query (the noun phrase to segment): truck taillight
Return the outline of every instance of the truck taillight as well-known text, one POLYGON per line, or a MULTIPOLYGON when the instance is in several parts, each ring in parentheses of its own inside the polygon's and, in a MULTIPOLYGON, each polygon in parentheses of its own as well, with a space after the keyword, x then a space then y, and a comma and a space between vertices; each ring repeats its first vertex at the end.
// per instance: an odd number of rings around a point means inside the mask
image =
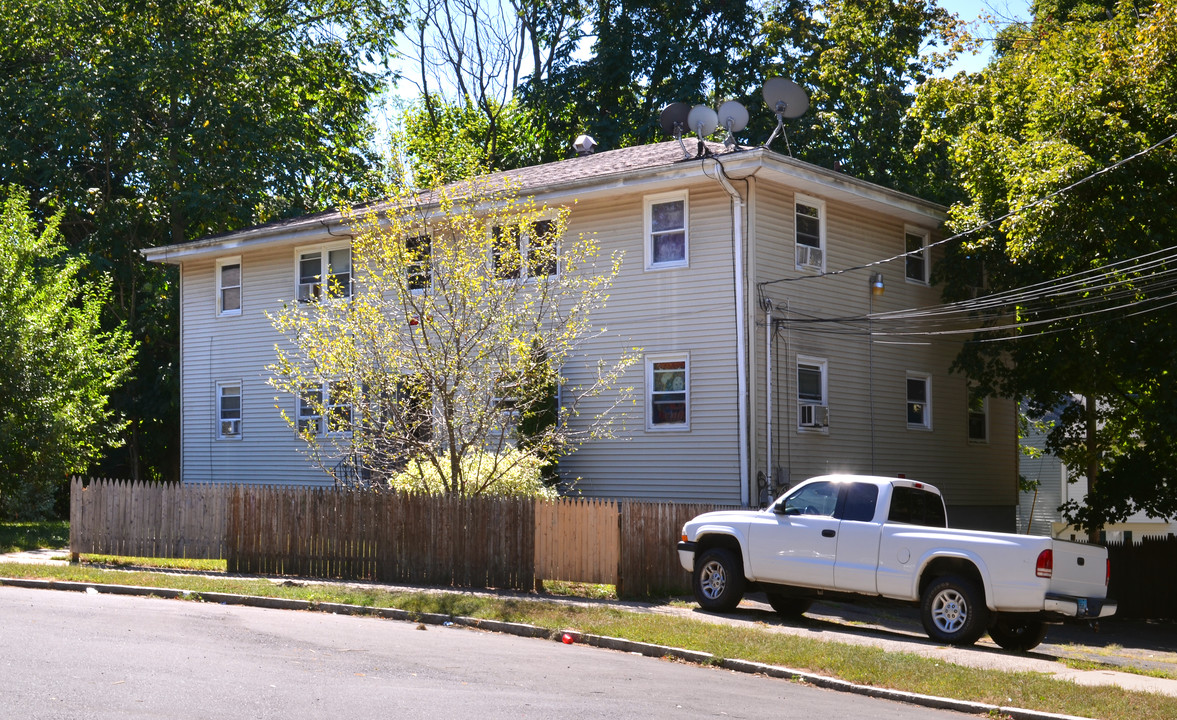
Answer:
POLYGON ((681 534, 681 539, 684 543, 688 541, 688 537, 686 533, 685 532, 681 534))
POLYGON ((1110 558, 1106 560, 1105 585, 1106 588, 1109 585, 1110 579, 1110 558))
POLYGON ((1053 570, 1053 554, 1051 549, 1045 549, 1038 556, 1036 564, 1036 576, 1043 578, 1051 578, 1053 570))

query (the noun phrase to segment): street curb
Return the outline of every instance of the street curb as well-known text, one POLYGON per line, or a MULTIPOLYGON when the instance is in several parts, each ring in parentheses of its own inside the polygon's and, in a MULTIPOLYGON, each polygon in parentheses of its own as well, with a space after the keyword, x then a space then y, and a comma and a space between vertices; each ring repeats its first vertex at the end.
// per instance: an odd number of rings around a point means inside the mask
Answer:
POLYGON ((709 665, 733 671, 801 682, 826 689, 932 708, 981 715, 995 715, 1021 720, 1090 720, 1081 717, 927 695, 858 684, 809 672, 744 660, 721 658, 710 653, 584 633, 575 630, 557 631, 528 624, 434 613, 423 613, 391 608, 376 608, 356 605, 165 588, 18 578, 0 578, 0 585, 26 588, 190 600, 273 609, 313 611, 355 616, 370 616, 429 625, 465 627, 526 637, 561 641, 565 635, 574 643, 657 658, 666 657, 702 665, 709 665))

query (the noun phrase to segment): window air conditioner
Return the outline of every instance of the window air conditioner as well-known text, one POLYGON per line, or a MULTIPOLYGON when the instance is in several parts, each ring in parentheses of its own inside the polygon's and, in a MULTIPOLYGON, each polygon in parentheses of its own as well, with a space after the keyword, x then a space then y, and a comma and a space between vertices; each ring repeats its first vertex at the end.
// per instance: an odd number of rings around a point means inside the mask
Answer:
POLYGON ((828 406, 811 404, 801 404, 799 408, 800 427, 811 428, 823 428, 828 427, 829 414, 828 410, 828 406))
POLYGON ((796 244, 796 264, 800 267, 808 267, 821 268, 823 263, 823 252, 821 248, 811 246, 802 244, 796 244))

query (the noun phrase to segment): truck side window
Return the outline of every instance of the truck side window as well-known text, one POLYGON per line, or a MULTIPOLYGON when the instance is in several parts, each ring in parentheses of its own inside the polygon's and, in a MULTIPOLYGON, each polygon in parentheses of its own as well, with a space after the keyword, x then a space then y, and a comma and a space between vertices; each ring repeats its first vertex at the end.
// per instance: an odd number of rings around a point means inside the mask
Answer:
POLYGON ((842 519, 851 521, 868 522, 873 521, 878 497, 878 488, 874 485, 863 483, 850 483, 848 487, 842 519))
POLYGON ((839 491, 839 485, 831 482, 818 482, 799 489, 784 499, 784 515, 804 515, 833 516, 836 510, 839 491))
POLYGON ((895 486, 893 490, 888 522, 908 524, 932 527, 946 527, 946 519, 943 506, 943 502, 939 496, 921 489, 911 487, 895 486))

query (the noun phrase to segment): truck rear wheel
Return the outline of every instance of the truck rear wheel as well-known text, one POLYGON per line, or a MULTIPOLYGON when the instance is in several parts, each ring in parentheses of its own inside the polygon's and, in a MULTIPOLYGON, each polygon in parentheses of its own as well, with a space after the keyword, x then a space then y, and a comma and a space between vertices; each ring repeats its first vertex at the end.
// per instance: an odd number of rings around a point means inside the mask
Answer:
POLYGON ((695 597, 700 606, 705 610, 717 612, 729 612, 739 604, 744 592, 745 580, 740 559, 734 552, 725 548, 713 548, 704 552, 696 563, 693 579, 693 588, 695 597))
POLYGON ((988 624, 988 610, 984 602, 983 594, 972 581, 956 575, 946 575, 934 579, 923 591, 921 606, 921 620, 927 635, 938 642, 954 645, 970 645, 976 642, 985 631, 988 624))
POLYGON ((1034 617, 1024 617, 1016 615, 999 614, 989 629, 989 635, 997 645, 1006 650, 1013 652, 1026 652, 1039 645, 1045 637, 1046 631, 1046 623, 1034 617))

